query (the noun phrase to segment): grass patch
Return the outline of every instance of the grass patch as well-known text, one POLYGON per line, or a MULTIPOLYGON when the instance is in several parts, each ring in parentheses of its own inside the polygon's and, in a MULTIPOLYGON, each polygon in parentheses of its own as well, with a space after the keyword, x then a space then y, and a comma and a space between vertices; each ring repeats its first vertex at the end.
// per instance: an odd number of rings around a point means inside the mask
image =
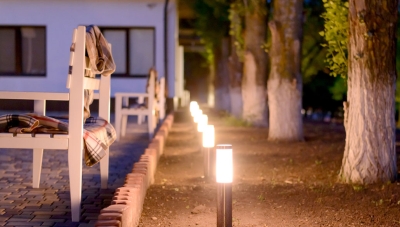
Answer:
POLYGON ((242 119, 237 118, 234 116, 227 113, 223 113, 222 119, 225 125, 229 126, 240 127, 251 127, 252 125, 251 123, 246 121, 242 119))

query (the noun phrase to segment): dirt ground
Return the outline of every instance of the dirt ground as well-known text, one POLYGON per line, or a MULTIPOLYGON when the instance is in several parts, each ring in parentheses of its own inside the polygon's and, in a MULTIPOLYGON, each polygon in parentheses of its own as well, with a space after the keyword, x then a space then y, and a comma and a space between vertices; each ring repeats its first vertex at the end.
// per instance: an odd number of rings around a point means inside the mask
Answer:
MULTIPOLYGON (((233 209, 233 226, 253 227, 306 226, 400 226, 400 182, 364 186, 340 184, 336 181, 340 167, 344 149, 345 132, 343 126, 318 122, 304 122, 305 142, 289 143, 275 143, 267 141, 268 128, 235 127, 225 123, 224 118, 209 110, 210 123, 216 126, 216 144, 232 143, 234 154, 233 209)), ((155 183, 148 189, 139 226, 143 227, 162 226, 182 227, 187 226, 216 226, 216 182, 203 177, 203 157, 197 142, 197 136, 189 117, 182 111, 176 113, 176 121, 168 138, 165 152, 160 160, 155 177, 155 183)))

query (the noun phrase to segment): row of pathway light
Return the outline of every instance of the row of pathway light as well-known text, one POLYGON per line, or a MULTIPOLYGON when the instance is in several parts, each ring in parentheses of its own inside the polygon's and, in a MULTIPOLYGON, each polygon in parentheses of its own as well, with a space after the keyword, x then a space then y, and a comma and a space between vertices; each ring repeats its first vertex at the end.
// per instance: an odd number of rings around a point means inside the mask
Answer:
POLYGON ((197 130, 200 148, 203 154, 203 165, 205 178, 209 179, 215 177, 217 185, 217 227, 232 227, 232 190, 233 170, 232 147, 230 144, 219 144, 215 147, 215 131, 214 126, 208 124, 208 117, 200 108, 197 102, 193 101, 190 104, 190 110, 194 123, 197 124, 197 130))

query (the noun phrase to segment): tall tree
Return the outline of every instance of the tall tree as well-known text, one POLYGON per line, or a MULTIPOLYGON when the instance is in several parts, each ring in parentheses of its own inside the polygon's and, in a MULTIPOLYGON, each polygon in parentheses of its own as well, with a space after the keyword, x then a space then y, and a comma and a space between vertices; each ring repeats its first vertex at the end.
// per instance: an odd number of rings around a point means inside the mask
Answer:
POLYGON ((231 38, 230 43, 231 49, 229 59, 229 83, 230 105, 231 110, 230 113, 237 118, 242 118, 242 114, 243 106, 241 86, 243 70, 243 48, 244 46, 243 29, 244 12, 243 3, 241 0, 234 0, 230 5, 229 13, 230 25, 230 34, 231 38))
POLYGON ((346 131, 346 139, 344 155, 339 178, 344 182, 366 184, 370 183, 392 181, 396 179, 397 175, 395 140, 395 115, 396 57, 396 30, 398 0, 349 0, 349 21, 348 84, 347 101, 344 106, 345 112, 344 123, 346 131))
POLYGON ((303 125, 301 113, 302 105, 302 87, 301 64, 301 47, 303 19, 303 0, 274 0, 273 7, 273 19, 269 23, 272 41, 270 53, 271 67, 268 83, 268 101, 270 114, 269 119, 269 140, 286 141, 299 141, 303 140, 303 125))
POLYGON ((228 64, 227 60, 228 58, 227 50, 229 47, 224 38, 228 37, 229 25, 228 13, 229 3, 224 0, 194 0, 193 6, 196 16, 195 28, 204 43, 205 49, 204 55, 207 60, 210 67, 210 73, 208 76, 208 104, 215 104, 216 109, 229 111, 229 93, 228 89, 229 85, 229 77, 227 76, 228 64))
POLYGON ((266 97, 266 89, 265 85, 267 76, 267 63, 266 54, 262 47, 264 45, 266 36, 266 15, 267 13, 265 0, 247 0, 245 16, 244 57, 244 65, 242 83, 243 112, 242 113, 243 119, 257 126, 268 126, 268 111, 266 97))

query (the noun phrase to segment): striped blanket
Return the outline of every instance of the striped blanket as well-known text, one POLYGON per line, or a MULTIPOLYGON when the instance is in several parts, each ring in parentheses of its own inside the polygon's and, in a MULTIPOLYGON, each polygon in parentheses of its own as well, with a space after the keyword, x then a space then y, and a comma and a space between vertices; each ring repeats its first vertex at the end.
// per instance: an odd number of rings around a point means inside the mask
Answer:
MULTIPOLYGON (((9 114, 0 116, 0 132, 19 133, 29 133, 33 134, 38 133, 61 134, 68 134, 68 118, 60 117, 51 117, 38 115, 30 113, 28 114, 9 114)), ((106 149, 116 140, 116 134, 115 130, 111 124, 102 118, 88 117, 84 123, 83 136, 84 141, 85 163, 88 166, 92 166, 100 161, 106 154, 106 149)))

